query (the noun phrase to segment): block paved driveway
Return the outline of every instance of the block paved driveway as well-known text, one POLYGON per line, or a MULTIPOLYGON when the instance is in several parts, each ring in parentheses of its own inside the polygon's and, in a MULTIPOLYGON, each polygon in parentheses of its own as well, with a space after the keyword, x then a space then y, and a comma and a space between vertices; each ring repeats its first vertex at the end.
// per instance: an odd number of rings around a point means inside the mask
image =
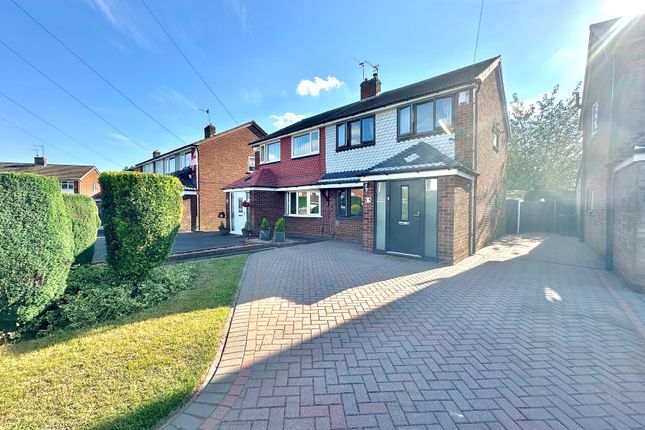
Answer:
POLYGON ((310 429, 338 428, 589 429, 622 428, 645 428, 645 329, 637 316, 643 295, 628 293, 615 276, 601 269, 602 263, 585 244, 566 237, 508 236, 453 267, 442 267, 432 263, 362 252, 356 245, 333 241, 262 252, 250 255, 222 359, 213 378, 198 395, 166 424, 166 428, 243 429, 287 428, 310 429))

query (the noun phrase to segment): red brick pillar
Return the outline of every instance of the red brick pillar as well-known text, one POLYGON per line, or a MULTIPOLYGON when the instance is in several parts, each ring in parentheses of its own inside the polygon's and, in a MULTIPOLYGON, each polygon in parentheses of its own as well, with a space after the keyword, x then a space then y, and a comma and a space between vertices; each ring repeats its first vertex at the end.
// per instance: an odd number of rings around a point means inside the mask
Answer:
POLYGON ((366 182, 363 187, 364 193, 362 231, 362 240, 363 250, 372 252, 374 249, 374 231, 375 223, 374 225, 375 201, 375 182, 366 182))
POLYGON ((473 90, 467 90, 469 93, 469 103, 459 106, 458 104, 455 108, 453 129, 455 130, 455 159, 461 162, 469 168, 473 168, 473 152, 474 136, 473 132, 474 122, 474 115, 473 90))

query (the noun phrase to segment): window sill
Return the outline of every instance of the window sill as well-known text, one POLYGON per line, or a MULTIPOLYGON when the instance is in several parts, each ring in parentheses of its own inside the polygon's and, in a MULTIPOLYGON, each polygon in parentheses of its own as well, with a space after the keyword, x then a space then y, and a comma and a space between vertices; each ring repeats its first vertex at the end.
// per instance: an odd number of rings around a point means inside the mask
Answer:
POLYGON ((294 159, 298 159, 310 157, 316 156, 320 155, 320 152, 315 152, 317 153, 305 154, 306 155, 293 156, 291 157, 292 161, 294 159))
POLYGON ((299 218, 321 218, 323 217, 319 214, 309 215, 300 215, 287 214, 283 215, 286 217, 299 218))
POLYGON ((281 161, 279 160, 274 160, 276 161, 272 161, 260 162, 260 165, 262 165, 278 163, 281 161))
POLYGON ((446 133, 444 130, 440 129, 441 130, 436 130, 429 132, 413 134, 399 135, 397 135, 397 142, 405 141, 419 138, 436 136, 444 134, 450 134, 454 132, 454 130, 451 131, 451 133, 446 133))
POLYGON ((338 216, 337 214, 336 219, 339 220, 358 221, 362 221, 363 217, 364 216, 338 216))
POLYGON ((336 152, 340 152, 363 148, 368 147, 375 146, 375 142, 372 142, 368 143, 359 145, 351 146, 340 147, 336 147, 336 152))

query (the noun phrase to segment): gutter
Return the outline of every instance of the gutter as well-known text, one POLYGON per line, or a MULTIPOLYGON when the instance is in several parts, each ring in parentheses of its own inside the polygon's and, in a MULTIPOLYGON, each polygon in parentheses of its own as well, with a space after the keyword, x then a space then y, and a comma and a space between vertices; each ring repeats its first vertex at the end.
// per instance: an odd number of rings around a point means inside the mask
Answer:
MULTIPOLYGON (((605 205, 606 212, 605 257, 605 266, 607 270, 613 270, 613 237, 614 215, 614 195, 615 175, 613 166, 607 169, 607 197, 605 205)), ((609 120, 610 128, 610 144, 608 149, 609 153, 610 164, 614 165, 616 140, 615 137, 613 119, 615 80, 615 54, 612 59, 611 82, 610 107, 609 112, 610 116, 609 120)))
MULTIPOLYGON (((470 246, 470 256, 476 253, 477 222, 476 198, 477 190, 477 176, 476 174, 471 183, 472 188, 471 193, 472 216, 470 230, 471 241, 470 246)), ((477 154, 479 130, 478 128, 479 120, 479 93, 481 86, 481 79, 477 84, 474 95, 475 108, 473 138, 473 171, 477 173, 478 167, 478 152, 477 154)))

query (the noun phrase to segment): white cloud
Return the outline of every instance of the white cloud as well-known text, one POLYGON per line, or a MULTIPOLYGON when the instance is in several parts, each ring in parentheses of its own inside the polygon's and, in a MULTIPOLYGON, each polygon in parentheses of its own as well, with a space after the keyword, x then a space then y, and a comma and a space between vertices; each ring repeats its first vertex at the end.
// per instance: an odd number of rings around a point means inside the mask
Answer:
POLYGON ((326 80, 319 77, 315 77, 313 81, 304 79, 299 82, 296 89, 297 94, 304 96, 308 95, 317 96, 319 95, 321 90, 328 91, 335 88, 339 88, 345 83, 332 76, 328 76, 326 80))
POLYGON ((152 50, 152 46, 148 40, 139 29, 136 23, 140 22, 131 9, 130 2, 116 2, 113 0, 88 0, 91 5, 100 12, 107 21, 119 31, 132 39, 141 47, 152 50))
POLYGON ((263 100, 263 96, 261 92, 257 89, 251 90, 243 90, 241 93, 242 100, 249 104, 257 107, 261 104, 263 100))
POLYGON ((156 101, 163 104, 167 104, 182 105, 193 111, 197 111, 198 107, 196 103, 180 92, 176 90, 167 88, 161 88, 150 94, 151 98, 156 101))
POLYGON ((274 126, 278 128, 282 128, 297 122, 305 118, 305 115, 298 114, 291 112, 286 112, 285 114, 279 115, 270 115, 270 118, 275 120, 273 123, 274 126))

